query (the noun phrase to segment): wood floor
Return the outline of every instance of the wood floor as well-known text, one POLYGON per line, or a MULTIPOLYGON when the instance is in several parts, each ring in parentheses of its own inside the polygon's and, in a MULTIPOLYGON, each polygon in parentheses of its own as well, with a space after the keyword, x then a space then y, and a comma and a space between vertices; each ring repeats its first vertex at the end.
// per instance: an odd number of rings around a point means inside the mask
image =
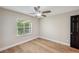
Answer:
POLYGON ((44 39, 38 38, 39 39, 35 39, 31 41, 25 43, 14 47, 6 50, 2 51, 2 53, 78 53, 79 51, 78 49, 72 48, 68 46, 57 43, 49 41, 44 39))

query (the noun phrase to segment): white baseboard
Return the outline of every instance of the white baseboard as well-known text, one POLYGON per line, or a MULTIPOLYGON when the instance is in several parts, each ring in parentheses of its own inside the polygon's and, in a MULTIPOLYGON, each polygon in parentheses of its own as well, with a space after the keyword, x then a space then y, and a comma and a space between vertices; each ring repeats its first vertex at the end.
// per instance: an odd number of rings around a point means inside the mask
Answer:
POLYGON ((45 39, 58 43, 65 45, 70 46, 70 44, 63 42, 55 40, 42 36, 39 37, 45 39))
POLYGON ((70 46, 70 44, 59 41, 55 40, 53 40, 49 38, 42 36, 35 36, 37 37, 30 38, 24 41, 16 43, 12 45, 5 47, 1 48, 0 51, 7 50, 5 49, 11 48, 15 46, 19 45, 32 40, 37 38, 41 38, 49 40, 55 42, 62 44, 69 46, 70 46))
POLYGON ((11 48, 15 46, 19 45, 32 40, 38 38, 38 36, 32 38, 30 38, 24 41, 16 43, 12 45, 5 47, 1 48, 0 51, 7 50, 5 49, 11 48))

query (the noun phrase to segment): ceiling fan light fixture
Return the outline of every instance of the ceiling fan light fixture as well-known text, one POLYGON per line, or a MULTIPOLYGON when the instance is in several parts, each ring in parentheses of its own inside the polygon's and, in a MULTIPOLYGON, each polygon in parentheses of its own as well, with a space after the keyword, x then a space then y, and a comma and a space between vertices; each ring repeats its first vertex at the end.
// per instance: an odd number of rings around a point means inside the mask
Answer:
POLYGON ((38 16, 39 16, 43 15, 40 13, 35 14, 38 16))

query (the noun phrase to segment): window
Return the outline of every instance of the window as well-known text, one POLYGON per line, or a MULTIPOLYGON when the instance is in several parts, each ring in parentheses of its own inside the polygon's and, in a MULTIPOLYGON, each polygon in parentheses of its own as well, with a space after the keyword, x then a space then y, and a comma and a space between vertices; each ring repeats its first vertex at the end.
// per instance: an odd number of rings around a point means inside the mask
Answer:
POLYGON ((22 20, 18 20, 17 23, 17 36, 23 36, 24 35, 32 32, 32 23, 30 21, 22 20))

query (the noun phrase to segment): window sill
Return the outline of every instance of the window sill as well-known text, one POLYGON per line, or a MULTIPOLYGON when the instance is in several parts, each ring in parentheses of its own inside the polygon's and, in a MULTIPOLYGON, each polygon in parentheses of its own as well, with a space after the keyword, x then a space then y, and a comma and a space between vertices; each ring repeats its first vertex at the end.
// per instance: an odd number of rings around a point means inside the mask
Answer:
POLYGON ((32 34, 32 33, 33 32, 22 35, 17 35, 17 37, 24 37, 28 36, 32 34))

